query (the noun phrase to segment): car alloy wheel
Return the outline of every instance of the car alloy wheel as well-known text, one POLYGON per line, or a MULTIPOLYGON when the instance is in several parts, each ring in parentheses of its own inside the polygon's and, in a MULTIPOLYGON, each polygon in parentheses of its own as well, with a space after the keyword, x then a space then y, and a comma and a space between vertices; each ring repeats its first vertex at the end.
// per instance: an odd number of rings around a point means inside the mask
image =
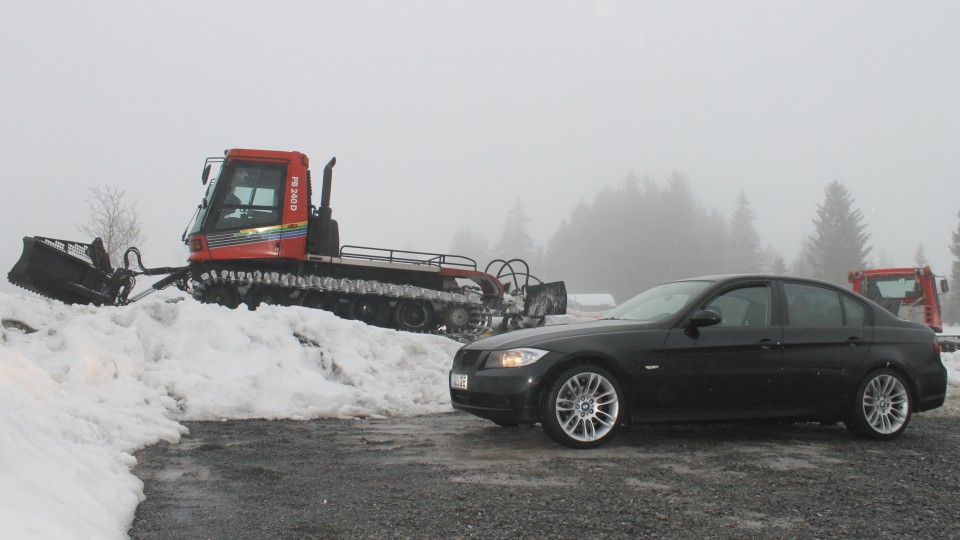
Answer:
POLYGON ((861 384, 858 390, 853 422, 854 431, 861 436, 874 439, 891 439, 901 434, 909 422, 912 410, 912 405, 910 392, 901 375, 891 370, 879 370, 868 375, 861 384))
POLYGON ((560 443, 573 448, 589 448, 599 446, 610 440, 619 429, 622 391, 619 384, 611 373, 599 366, 587 365, 578 365, 564 372, 554 381, 545 400, 541 414, 544 429, 549 436, 560 443))

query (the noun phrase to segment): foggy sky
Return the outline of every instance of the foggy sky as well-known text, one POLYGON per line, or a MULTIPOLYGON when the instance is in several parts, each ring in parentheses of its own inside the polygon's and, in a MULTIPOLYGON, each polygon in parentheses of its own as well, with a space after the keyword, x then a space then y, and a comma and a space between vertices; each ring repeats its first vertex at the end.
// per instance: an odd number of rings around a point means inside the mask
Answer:
MULTIPOLYGON (((0 157, 4 170, 0 269, 8 272, 21 252, 21 236, 34 235, 89 241, 76 228, 87 219, 90 186, 120 184, 137 203, 148 241, 141 246, 147 266, 183 265, 187 253, 179 238, 202 194, 200 174, 204 158, 234 147, 304 151, 317 169, 336 155, 332 203, 343 243, 446 252, 456 229, 467 226, 496 243, 510 207, 523 200, 535 240, 543 246, 580 199, 590 203, 599 189, 620 185, 631 172, 664 184, 674 171, 687 175, 699 203, 730 216, 740 190, 749 196, 763 243, 772 243, 792 261, 830 181, 837 179, 851 191, 867 222, 871 245, 897 265, 911 266, 919 242, 937 273, 950 274, 949 234, 958 227, 960 153, 960 2, 793 2, 439 1, 202 1, 4 2, 0 7, 0 157)), ((611 240, 637 231, 609 231, 611 240)))

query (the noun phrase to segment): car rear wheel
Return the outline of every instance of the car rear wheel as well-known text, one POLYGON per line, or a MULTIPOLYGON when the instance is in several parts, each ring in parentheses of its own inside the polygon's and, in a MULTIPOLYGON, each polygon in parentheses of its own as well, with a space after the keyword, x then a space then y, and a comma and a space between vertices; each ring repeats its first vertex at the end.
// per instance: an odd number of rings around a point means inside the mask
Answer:
POLYGON ((556 441, 571 448, 592 448, 604 444, 614 437, 619 428, 621 421, 622 390, 616 378, 604 368, 592 365, 579 365, 566 370, 557 377, 549 389, 541 411, 541 419, 545 433, 556 441))
POLYGON ((912 398, 907 384, 902 376, 895 371, 883 369, 870 373, 861 383, 857 391, 853 416, 847 425, 854 433, 866 438, 878 440, 888 440, 897 437, 907 428, 912 412, 912 398))

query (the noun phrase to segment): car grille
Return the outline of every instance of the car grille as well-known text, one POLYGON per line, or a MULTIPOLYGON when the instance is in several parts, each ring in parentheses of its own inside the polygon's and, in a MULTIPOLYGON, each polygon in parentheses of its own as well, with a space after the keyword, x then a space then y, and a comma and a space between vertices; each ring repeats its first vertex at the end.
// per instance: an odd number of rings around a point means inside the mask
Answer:
POLYGON ((483 351, 477 350, 469 350, 461 349, 456 354, 454 359, 453 368, 468 368, 476 365, 483 351))

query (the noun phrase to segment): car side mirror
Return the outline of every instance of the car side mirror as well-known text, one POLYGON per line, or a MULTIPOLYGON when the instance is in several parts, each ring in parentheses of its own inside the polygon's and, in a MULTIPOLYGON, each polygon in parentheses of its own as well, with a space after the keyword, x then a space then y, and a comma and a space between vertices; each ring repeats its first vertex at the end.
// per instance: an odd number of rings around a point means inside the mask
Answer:
POLYGON ((202 177, 202 185, 206 185, 208 181, 211 170, 211 164, 207 163, 209 164, 206 164, 203 170, 202 177))
POLYGON ((720 323, 722 319, 721 315, 713 310, 706 309, 696 311, 689 319, 688 323, 691 328, 696 328, 712 326, 720 323))
POLYGON ((943 293, 947 293, 949 292, 949 288, 947 280, 945 280, 945 279, 941 281, 941 292, 943 293))

